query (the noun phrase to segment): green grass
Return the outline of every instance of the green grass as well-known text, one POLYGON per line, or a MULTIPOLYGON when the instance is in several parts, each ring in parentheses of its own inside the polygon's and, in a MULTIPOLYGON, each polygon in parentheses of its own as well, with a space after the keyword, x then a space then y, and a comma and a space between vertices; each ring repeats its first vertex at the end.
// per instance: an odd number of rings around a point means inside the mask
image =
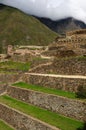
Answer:
POLYGON ((62 96, 69 98, 76 99, 76 94, 71 92, 68 92, 60 90, 50 88, 46 88, 41 86, 28 84, 23 82, 19 82, 12 85, 14 86, 27 89, 38 91, 46 93, 51 94, 62 96))
POLYGON ((27 15, 20 11, 16 9, 9 7, 5 7, 1 10, 0 11, 0 51, 1 51, 0 53, 3 51, 1 50, 6 51, 7 45, 11 44, 14 45, 47 45, 53 41, 57 36, 57 34, 56 33, 52 31, 38 20, 35 17, 27 15))
POLYGON ((3 72, 9 71, 8 72, 12 70, 13 72, 13 70, 16 71, 28 71, 30 67, 30 63, 26 62, 28 63, 15 62, 11 61, 6 61, 8 62, 1 62, 0 65, 0 72, 4 71, 3 72))
POLYGON ((79 60, 86 60, 86 56, 77 56, 76 58, 79 60))
POLYGON ((13 128, 12 128, 6 124, 6 123, 1 120, 0 121, 0 130, 13 130, 13 128))
POLYGON ((0 84, 4 84, 5 83, 0 81, 0 84))
POLYGON ((32 105, 29 105, 25 103, 12 98, 8 96, 5 95, 0 97, 0 102, 5 104, 9 106, 25 113, 34 117, 43 121, 59 128, 62 130, 77 130, 75 129, 79 128, 83 126, 83 123, 79 121, 65 117, 59 114, 57 114, 53 112, 37 107, 32 105))

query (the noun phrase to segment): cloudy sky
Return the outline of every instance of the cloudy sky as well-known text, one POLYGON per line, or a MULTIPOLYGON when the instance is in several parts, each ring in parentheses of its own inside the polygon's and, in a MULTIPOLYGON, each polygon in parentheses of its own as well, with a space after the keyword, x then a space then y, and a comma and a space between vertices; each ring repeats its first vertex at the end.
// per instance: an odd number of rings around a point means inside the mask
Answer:
POLYGON ((76 18, 74 19, 80 20, 86 23, 86 0, 0 0, 0 4, 1 3, 11 6, 15 7, 29 14, 41 17, 44 17, 49 18, 53 20, 57 20, 66 18, 71 17, 76 18))

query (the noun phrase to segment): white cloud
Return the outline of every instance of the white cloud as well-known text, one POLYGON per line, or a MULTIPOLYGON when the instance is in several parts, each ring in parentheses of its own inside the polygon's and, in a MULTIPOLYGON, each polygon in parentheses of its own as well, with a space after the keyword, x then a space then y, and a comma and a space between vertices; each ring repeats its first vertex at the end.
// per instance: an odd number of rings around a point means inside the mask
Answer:
POLYGON ((53 20, 57 20, 69 17, 73 17, 74 18, 82 21, 86 23, 86 0, 0 0, 0 4, 1 3, 11 6, 15 7, 29 14, 41 17, 45 17, 49 18, 53 20))

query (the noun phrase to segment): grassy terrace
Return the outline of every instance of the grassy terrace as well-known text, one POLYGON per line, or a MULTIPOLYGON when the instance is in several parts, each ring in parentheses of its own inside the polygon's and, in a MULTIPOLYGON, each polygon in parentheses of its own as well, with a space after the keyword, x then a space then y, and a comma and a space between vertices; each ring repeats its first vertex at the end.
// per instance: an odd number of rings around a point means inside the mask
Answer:
POLYGON ((4 84, 5 83, 0 81, 0 84, 4 84))
POLYGON ((79 121, 65 117, 59 114, 57 114, 53 112, 43 109, 40 108, 32 105, 29 105, 25 103, 12 98, 8 96, 5 95, 0 97, 0 102, 5 104, 9 106, 10 107, 14 108, 20 111, 22 111, 22 112, 32 116, 40 120, 52 125, 57 127, 61 129, 62 130, 79 130, 76 128, 81 128, 83 127, 83 123, 79 121))
POLYGON ((23 82, 18 82, 20 83, 16 83, 12 85, 14 86, 27 89, 33 90, 46 93, 51 94, 62 96, 69 98, 76 99, 76 94, 71 92, 68 92, 60 90, 49 88, 45 88, 40 86, 28 84, 23 82))
POLYGON ((5 72, 9 71, 7 72, 12 71, 12 72, 15 71, 13 72, 18 71, 28 71, 30 67, 30 63, 26 62, 28 63, 15 62, 11 61, 6 61, 8 62, 1 62, 0 65, 0 72, 3 72, 1 71, 5 72))
POLYGON ((0 130, 13 130, 13 128, 12 128, 6 124, 1 120, 0 121, 0 130))

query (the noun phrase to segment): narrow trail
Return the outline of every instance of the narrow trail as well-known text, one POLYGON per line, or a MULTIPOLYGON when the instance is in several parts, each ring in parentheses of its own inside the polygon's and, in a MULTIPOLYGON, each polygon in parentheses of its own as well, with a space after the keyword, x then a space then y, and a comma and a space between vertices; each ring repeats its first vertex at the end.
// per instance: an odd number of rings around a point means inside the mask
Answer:
POLYGON ((52 57, 48 56, 41 55, 40 54, 41 58, 48 59, 52 59, 52 57))
POLYGON ((51 74, 46 74, 34 73, 24 73, 26 74, 38 76, 50 77, 63 78, 69 78, 74 79, 72 78, 77 79, 86 79, 86 76, 74 75, 63 75, 51 74))
POLYGON ((50 63, 41 64, 37 66, 30 69, 29 72, 33 71, 38 68, 43 67, 49 65, 53 64, 51 63, 53 62, 48 62, 50 63))

